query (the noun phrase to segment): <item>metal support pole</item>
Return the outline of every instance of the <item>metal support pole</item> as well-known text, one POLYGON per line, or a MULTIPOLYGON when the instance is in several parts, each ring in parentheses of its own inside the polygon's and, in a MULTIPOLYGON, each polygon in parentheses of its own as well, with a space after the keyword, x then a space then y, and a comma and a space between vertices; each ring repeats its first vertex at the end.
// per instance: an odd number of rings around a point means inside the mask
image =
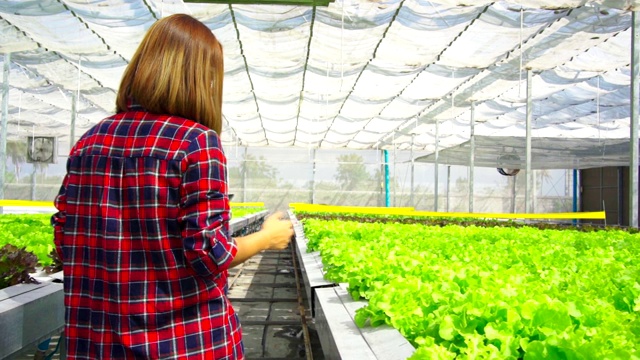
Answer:
POLYGON ((469 165, 469 178, 468 182, 469 192, 469 203, 468 208, 470 213, 473 213, 474 195, 474 186, 475 148, 475 118, 474 120, 475 112, 475 105, 472 101, 471 106, 470 131, 470 142, 469 165))
MULTIPOLYGON (((578 170, 574 168, 573 173, 573 201, 572 206, 573 212, 578 212, 578 170)), ((576 225, 577 223, 577 219, 574 219, 572 224, 576 225)))
POLYGON ((413 150, 414 140, 415 134, 412 134, 411 139, 411 147, 410 151, 411 165, 410 173, 411 173, 411 180, 410 197, 410 205, 411 207, 415 206, 414 199, 414 176, 415 168, 414 170, 415 164, 413 150))
POLYGON ((247 153, 248 147, 245 146, 244 153, 242 171, 242 175, 241 173, 242 179, 242 202, 247 202, 246 195, 246 189, 247 183, 246 179, 247 175, 247 153))
POLYGON ((312 149, 312 154, 313 159, 312 166, 312 178, 310 186, 311 193, 310 202, 311 204, 315 204, 315 186, 316 166, 316 149, 312 149))
POLYGON ((384 158, 384 166, 385 184, 384 189, 385 187, 385 206, 388 207, 390 206, 389 177, 388 153, 388 151, 387 150, 383 150, 384 158))
POLYGON ((435 151, 434 174, 434 211, 438 212, 438 199, 439 195, 438 190, 438 177, 439 145, 439 122, 440 121, 436 120, 435 125, 436 125, 435 142, 435 151))
POLYGON ((638 228, 638 157, 639 152, 638 131, 640 92, 639 86, 640 84, 640 22, 637 16, 637 11, 632 11, 631 62, 632 71, 631 76, 630 132, 630 158, 629 201, 629 227, 638 228))
POLYGON ((537 211, 537 188, 538 190, 537 179, 538 171, 534 169, 531 169, 532 176, 531 185, 531 213, 536 213, 537 211))
POLYGON ((378 206, 384 206, 385 200, 385 171, 384 154, 384 150, 380 150, 380 154, 376 148, 376 155, 381 157, 377 157, 376 160, 380 160, 379 163, 380 167, 380 171, 378 171, 379 178, 377 179, 379 186, 378 206))
POLYGON ((7 138, 8 116, 9 79, 10 69, 11 53, 6 53, 4 56, 3 79, 2 100, 2 112, 0 140, 0 199, 4 199, 5 172, 7 163, 7 138))
POLYGON ((396 174, 397 164, 397 157, 395 141, 393 145, 394 147, 393 157, 394 161, 393 173, 394 177, 393 198, 393 206, 398 206, 397 203, 397 183, 398 183, 396 174))
POLYGON ((517 205, 516 207, 517 197, 517 190, 516 186, 517 182, 515 177, 510 175, 509 180, 511 184, 511 213, 516 213, 517 205))
POLYGON ((450 186, 451 170, 451 166, 448 165, 447 168, 447 179, 446 198, 446 212, 450 212, 450 186))
POLYGON ((36 197, 36 188, 37 180, 36 182, 37 172, 37 163, 33 163, 31 178, 30 189, 30 199, 33 201, 37 200, 36 197))
POLYGON ((618 178, 617 195, 618 204, 617 213, 617 225, 623 225, 624 221, 624 198, 623 194, 624 182, 624 167, 618 165, 617 170, 617 180, 618 178))
POLYGON ((526 147, 525 151, 526 155, 526 165, 525 198, 525 212, 530 213, 532 212, 532 202, 531 200, 532 184, 531 157, 531 133, 532 111, 532 72, 529 68, 527 71, 527 88, 526 123, 526 147))
POLYGON ((76 92, 72 92, 71 114, 70 133, 70 141, 69 145, 71 149, 74 146, 75 142, 75 128, 77 109, 77 102, 78 96, 76 92))

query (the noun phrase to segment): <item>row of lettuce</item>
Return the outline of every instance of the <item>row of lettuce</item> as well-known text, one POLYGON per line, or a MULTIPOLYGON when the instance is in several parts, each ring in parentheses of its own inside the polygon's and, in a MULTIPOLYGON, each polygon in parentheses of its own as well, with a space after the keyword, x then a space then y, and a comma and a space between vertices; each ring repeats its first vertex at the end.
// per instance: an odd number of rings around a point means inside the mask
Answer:
MULTIPOLYGON (((36 282, 31 275, 40 269, 50 273, 62 270, 62 265, 54 249, 53 234, 53 229, 50 223, 51 214, 1 214, 0 219, 0 289, 20 283, 31 283, 36 282)), ((265 210, 264 207, 257 206, 239 207, 232 207, 232 218, 239 218, 265 210)))
POLYGON ((310 251, 320 251, 326 278, 337 283, 348 283, 348 290, 354 299, 366 299, 366 305, 356 312, 355 321, 360 327, 387 324, 399 330, 416 348, 413 359, 640 359, 640 234, 618 229, 584 231, 584 228, 542 229, 531 226, 478 226, 465 222, 465 226, 453 223, 432 226, 421 223, 382 222, 369 215, 366 222, 342 219, 332 220, 303 213, 296 215, 302 222, 310 251))

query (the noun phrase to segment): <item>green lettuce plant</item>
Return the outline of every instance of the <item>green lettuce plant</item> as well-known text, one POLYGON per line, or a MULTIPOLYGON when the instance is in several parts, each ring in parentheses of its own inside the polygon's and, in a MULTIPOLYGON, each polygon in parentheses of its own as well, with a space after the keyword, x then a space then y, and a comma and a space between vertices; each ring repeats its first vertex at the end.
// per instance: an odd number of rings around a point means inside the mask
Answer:
POLYGON ((414 359, 640 359, 640 289, 639 234, 621 230, 591 231, 540 229, 525 226, 503 227, 462 226, 453 224, 430 226, 411 224, 322 220, 308 218, 303 220, 308 249, 320 251, 326 279, 346 284, 353 299, 367 299, 366 305, 356 312, 355 321, 360 326, 375 326, 386 324, 396 328, 416 347, 414 359))

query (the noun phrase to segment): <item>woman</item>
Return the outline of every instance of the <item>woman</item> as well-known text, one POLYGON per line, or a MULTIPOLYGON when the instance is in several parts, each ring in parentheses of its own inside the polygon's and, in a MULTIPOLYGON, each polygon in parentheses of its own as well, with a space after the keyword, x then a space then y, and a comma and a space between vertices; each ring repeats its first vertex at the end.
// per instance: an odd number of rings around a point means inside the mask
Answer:
POLYGON ((286 248, 293 234, 291 221, 280 219, 280 213, 267 217, 260 231, 242 238, 232 238, 227 227, 230 217, 226 178, 226 160, 220 143, 223 70, 222 46, 206 26, 190 16, 178 14, 160 20, 151 26, 124 73, 117 97, 117 115, 106 118, 83 135, 71 149, 61 190, 55 201, 58 212, 52 217, 56 248, 63 261, 66 317, 65 335, 68 359, 174 358, 179 359, 240 359, 244 357, 239 320, 227 298, 227 269, 244 261, 262 250, 286 248))

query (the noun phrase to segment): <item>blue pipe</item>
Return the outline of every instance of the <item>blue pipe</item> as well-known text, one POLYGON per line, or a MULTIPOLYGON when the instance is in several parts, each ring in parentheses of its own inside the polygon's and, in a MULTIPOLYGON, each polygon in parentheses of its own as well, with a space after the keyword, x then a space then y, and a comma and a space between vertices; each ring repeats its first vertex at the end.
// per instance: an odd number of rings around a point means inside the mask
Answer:
MULTIPOLYGON (((573 169, 573 201, 572 205, 573 209, 573 212, 578 212, 578 181, 577 176, 578 178, 578 173, 577 169, 573 169)), ((577 224, 577 220, 575 219, 574 218, 573 223, 575 225, 577 224)))
POLYGON ((384 161, 385 183, 385 206, 388 207, 390 206, 390 194, 389 187, 390 189, 389 182, 390 182, 389 175, 388 155, 388 151, 387 150, 383 150, 384 156, 384 161))

